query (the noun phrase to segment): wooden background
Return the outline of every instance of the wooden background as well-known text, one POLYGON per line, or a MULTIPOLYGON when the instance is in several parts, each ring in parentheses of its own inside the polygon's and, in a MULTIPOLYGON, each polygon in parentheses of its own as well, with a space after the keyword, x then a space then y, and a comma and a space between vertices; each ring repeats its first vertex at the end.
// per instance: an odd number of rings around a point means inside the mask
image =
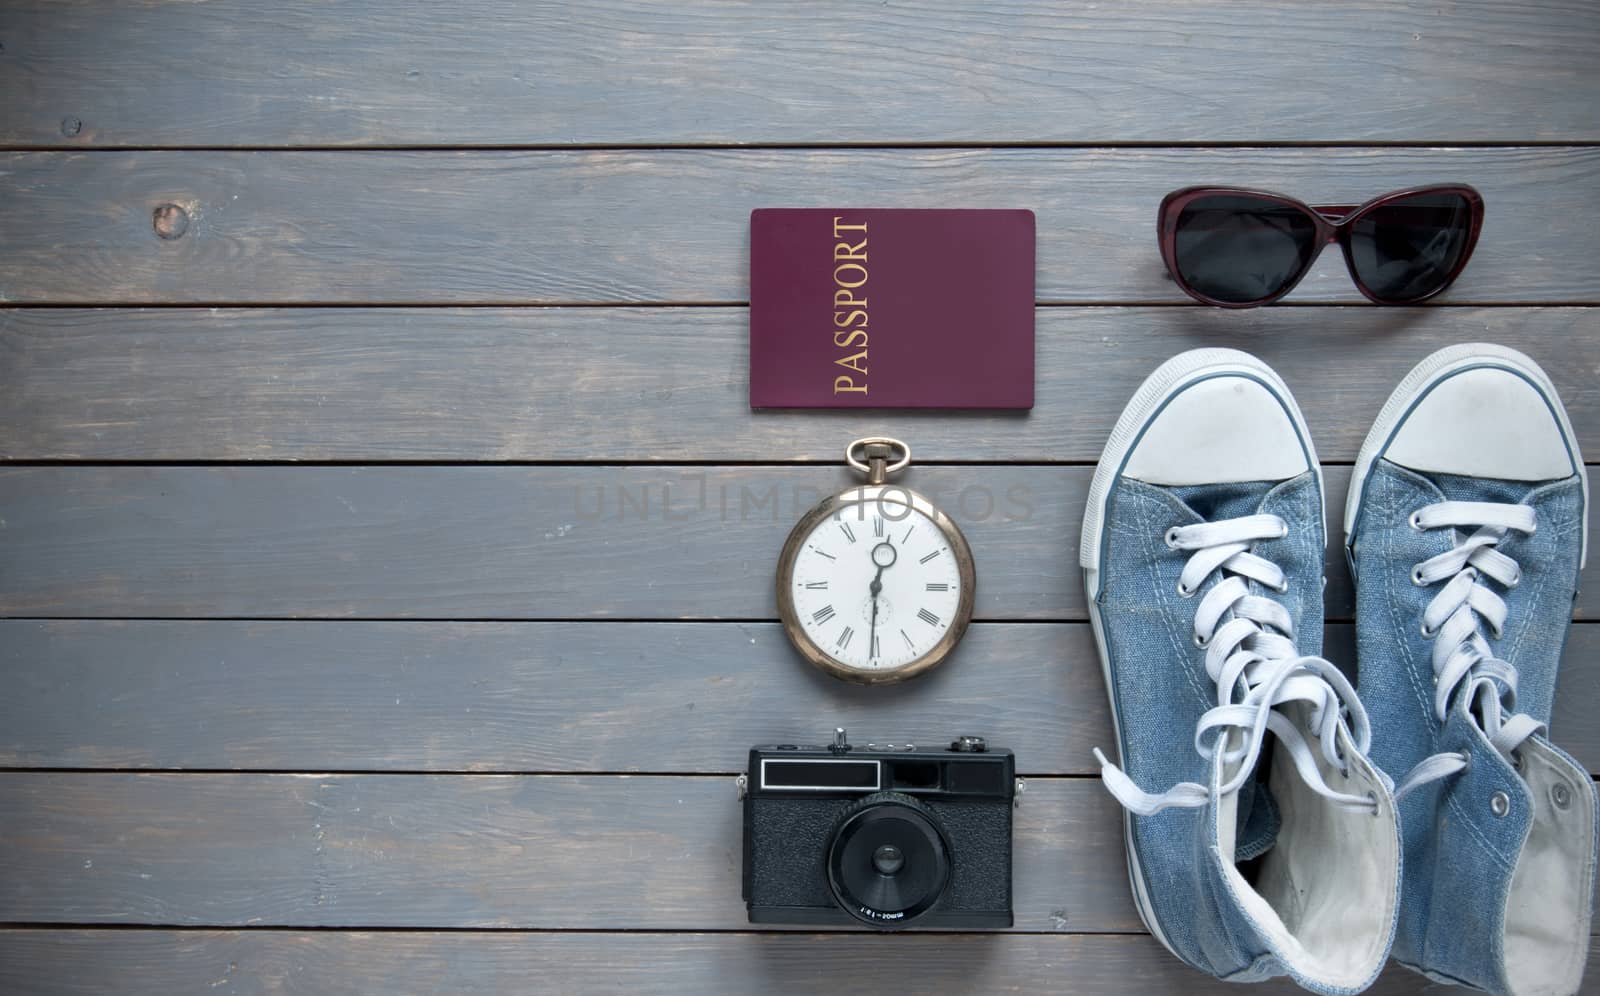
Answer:
MULTIPOLYGON (((1300 397, 1327 468, 1333 510, 1370 419, 1402 373, 1439 345, 1482 339, 1523 348, 1549 369, 1589 449, 1600 453, 1600 7, 1588 0, 1315 4, 1139 0, 1105 3, 599 1, 595 3, 12 0, 0 6, 0 865, 0 992, 1234 992, 1178 964, 1143 934, 1127 893, 1117 807, 1094 778, 1090 749, 1111 739, 1075 558, 1081 508, 1093 462, 1122 403, 1154 364, 1197 344, 1245 347, 1277 367, 1300 397), (746 393, 747 224, 754 206, 1027 206, 1038 213, 1038 405, 1030 414, 750 413, 746 393), (838 722, 864 737, 935 740, 970 731, 1015 748, 1029 782, 1016 837, 1016 930, 1004 934, 889 936, 749 929, 742 912, 734 776, 752 742, 816 737, 838 722), (976 624, 951 664, 905 688, 849 688, 804 667, 775 625, 770 575, 784 533, 806 504, 843 483, 842 445, 869 432, 906 437, 920 460, 906 481, 943 501, 969 533, 982 576, 976 624), (1163 275, 1152 233, 1158 199, 1180 184, 1233 181, 1346 204, 1405 184, 1473 182, 1489 204, 1477 258, 1436 307, 1367 307, 1332 252, 1283 305, 1244 314, 1190 307, 1163 275)), ((1600 595, 1581 596, 1552 733, 1594 770, 1600 767, 1600 595)), ((1335 554, 1328 593, 1330 654, 1352 664, 1349 579, 1335 554)), ((1388 995, 1432 988, 1398 969, 1379 982, 1388 995)))

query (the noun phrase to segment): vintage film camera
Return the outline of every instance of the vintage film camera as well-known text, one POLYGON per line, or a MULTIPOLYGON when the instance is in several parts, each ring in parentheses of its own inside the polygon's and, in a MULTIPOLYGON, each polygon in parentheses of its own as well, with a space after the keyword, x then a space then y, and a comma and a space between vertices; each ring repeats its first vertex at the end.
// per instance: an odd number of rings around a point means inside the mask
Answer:
POLYGON ((1010 927, 1012 923, 1012 814, 1019 787, 1011 751, 989 749, 981 737, 960 737, 945 749, 920 749, 908 744, 851 746, 841 728, 831 746, 761 745, 750 751, 748 773, 740 778, 744 799, 744 894, 751 923, 862 924, 881 930, 917 926, 948 928, 1010 927))

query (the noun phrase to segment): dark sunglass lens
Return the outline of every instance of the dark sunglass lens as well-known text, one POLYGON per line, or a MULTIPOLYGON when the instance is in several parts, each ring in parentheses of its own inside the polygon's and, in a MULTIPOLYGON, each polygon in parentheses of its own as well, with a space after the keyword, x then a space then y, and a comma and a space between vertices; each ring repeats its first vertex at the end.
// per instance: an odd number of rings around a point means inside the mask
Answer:
POLYGON ((1222 302, 1244 304, 1271 298, 1293 282, 1306 268, 1316 251, 1316 224, 1303 210, 1268 200, 1243 195, 1211 195, 1191 200, 1180 212, 1176 221, 1175 258, 1179 277, 1198 293, 1222 302))
POLYGON ((1349 232, 1351 262, 1356 275, 1374 297, 1393 302, 1415 301, 1436 293, 1447 284, 1463 259, 1471 229, 1472 210, 1468 198, 1458 193, 1434 193, 1414 196, 1379 206, 1356 219, 1349 232))

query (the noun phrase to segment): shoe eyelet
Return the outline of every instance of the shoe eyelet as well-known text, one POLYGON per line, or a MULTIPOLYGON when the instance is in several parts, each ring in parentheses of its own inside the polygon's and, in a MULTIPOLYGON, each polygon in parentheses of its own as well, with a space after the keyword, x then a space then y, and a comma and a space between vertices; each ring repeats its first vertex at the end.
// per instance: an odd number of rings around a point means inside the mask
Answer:
POLYGON ((1411 575, 1411 580, 1414 585, 1420 587, 1426 587, 1426 582, 1420 569, 1414 569, 1411 575))
POLYGON ((1514 588, 1519 585, 1522 579, 1522 573, 1519 571, 1503 584, 1508 589, 1514 588))
POLYGON ((1369 790, 1367 797, 1371 803, 1372 807, 1372 816, 1377 819, 1381 814, 1381 805, 1375 792, 1369 790))
POLYGON ((1420 520, 1420 510, 1411 513, 1408 519, 1408 523, 1412 529, 1419 531, 1425 531, 1420 520))
POLYGON ((1200 649, 1207 649, 1210 644, 1210 639, 1202 638, 1200 634, 1196 633, 1193 636, 1193 641, 1195 646, 1200 649))
POLYGON ((1271 590, 1280 595, 1284 595, 1288 593, 1290 589, 1287 580, 1279 586, 1269 586, 1271 590))
POLYGON ((1289 528, 1287 522, 1282 522, 1277 536, 1278 539, 1285 539, 1289 534, 1289 528))
POLYGON ((1180 527, 1174 526, 1165 532, 1164 540, 1167 546, 1171 549, 1178 549, 1178 535, 1180 527))
POLYGON ((1569 807, 1571 799, 1571 790, 1565 782, 1557 782, 1551 786, 1551 798, 1553 803, 1558 809, 1565 810, 1569 807))
POLYGON ((1498 818, 1502 818, 1509 814, 1511 804, 1509 796, 1504 792, 1497 791, 1490 797, 1490 812, 1498 818))
POLYGON ((1180 582, 1177 587, 1177 592, 1180 597, 1187 599, 1192 597, 1195 593, 1195 589, 1189 587, 1180 582))
POLYGON ((1431 629, 1424 623, 1420 628, 1421 635, 1426 639, 1432 639, 1438 634, 1438 629, 1436 628, 1431 629))

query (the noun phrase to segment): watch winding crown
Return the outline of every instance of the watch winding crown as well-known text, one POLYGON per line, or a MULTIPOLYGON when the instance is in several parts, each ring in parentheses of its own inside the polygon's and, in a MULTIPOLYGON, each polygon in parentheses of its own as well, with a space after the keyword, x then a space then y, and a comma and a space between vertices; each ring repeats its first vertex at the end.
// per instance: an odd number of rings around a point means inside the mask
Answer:
POLYGON ((900 440, 889 437, 865 437, 851 442, 846 451, 846 461, 851 467, 867 476, 869 485, 882 485, 890 475, 896 473, 908 466, 911 460, 911 453, 909 445, 900 440))

